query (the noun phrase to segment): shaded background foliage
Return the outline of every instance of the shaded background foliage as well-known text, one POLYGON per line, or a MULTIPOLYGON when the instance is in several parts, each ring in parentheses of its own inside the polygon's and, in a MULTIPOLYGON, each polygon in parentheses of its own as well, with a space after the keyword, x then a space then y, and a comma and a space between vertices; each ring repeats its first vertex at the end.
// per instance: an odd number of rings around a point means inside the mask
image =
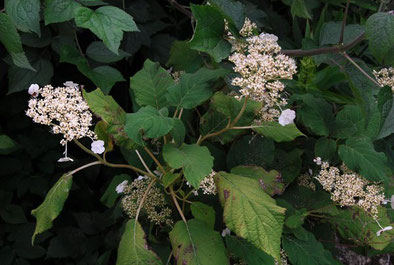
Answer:
MULTIPOLYGON (((109 52, 97 37, 88 30, 76 27, 73 20, 46 25, 41 21, 41 38, 36 33, 22 32, 21 38, 26 56, 37 72, 15 66, 4 47, 0 45, 0 94, 0 134, 10 135, 16 145, 0 154, 0 262, 5 265, 48 264, 115 264, 116 252, 125 220, 118 205, 108 207, 99 201, 113 177, 127 171, 100 167, 90 168, 76 175, 71 193, 60 216, 50 231, 38 236, 35 246, 31 246, 31 236, 34 230, 34 220, 29 212, 40 204, 48 191, 62 173, 89 162, 89 158, 71 145, 69 152, 76 162, 71 165, 55 163, 64 150, 58 143, 60 139, 49 132, 47 127, 35 125, 24 114, 29 96, 25 91, 31 83, 60 85, 69 80, 82 84, 89 92, 96 87, 94 82, 63 54, 64 48, 68 46, 78 51, 77 42, 87 61, 89 68, 111 66, 109 72, 100 76, 98 82, 105 82, 105 88, 127 112, 132 112, 135 105, 129 93, 129 78, 142 68, 143 62, 148 58, 165 66, 179 68, 181 45, 173 42, 177 40, 187 40, 192 37, 193 29, 190 19, 168 2, 156 0, 139 0, 117 1, 109 3, 124 10, 132 16, 140 32, 124 32, 119 55, 109 52), (170 52, 175 54, 170 60, 170 52)), ((277 35, 283 49, 310 48, 337 43, 340 25, 342 19, 344 0, 301 0, 265 1, 244 1, 246 15, 266 31, 277 35), (311 27, 321 34, 313 38, 307 34, 311 27), (304 18, 311 18, 307 25, 304 18)), ((255 164, 267 169, 280 167, 285 181, 290 182, 301 172, 307 170, 306 165, 302 166, 301 159, 311 161, 318 152, 334 161, 338 159, 335 149, 331 152, 325 150, 326 138, 303 138, 291 143, 275 143, 271 140, 245 136, 233 145, 208 144, 215 157, 215 170, 229 170, 234 166, 245 164, 255 164), (317 141, 323 142, 320 149, 315 145, 317 141)), ((288 89, 294 91, 301 89, 320 95, 313 86, 330 88, 330 81, 341 87, 340 81, 346 78, 337 69, 324 72, 315 65, 301 65, 298 81, 310 86, 300 88, 299 83, 289 82, 288 89)), ((345 43, 353 39, 363 30, 361 25, 369 15, 377 10, 378 5, 372 1, 358 0, 352 2, 345 39, 345 43)), ((320 208, 313 204, 315 197, 296 185, 291 187, 282 201, 295 201, 295 205, 285 208, 310 209, 320 208)), ((329 250, 336 254, 334 233, 325 233, 331 231, 329 224, 309 222, 305 224, 329 250)), ((393 154, 394 138, 392 134, 385 141, 376 142, 376 149, 386 153, 393 167, 393 154)), ((170 253, 170 248, 152 237, 150 245, 165 263, 170 253)), ((357 46, 354 52, 368 64, 377 64, 366 44, 357 46)), ((349 89, 338 98, 328 93, 323 95, 339 102, 351 102, 349 89)), ((335 55, 330 56, 322 55, 314 57, 316 62, 344 61, 335 55)), ((107 3, 100 1, 86 1, 75 1, 94 9, 107 3)), ((317 108, 305 96, 297 99, 301 107, 317 108)), ((356 247, 356 251, 369 256, 380 252, 366 248, 356 247)), ((118 149, 109 155, 114 162, 125 160, 118 149)), ((236 249, 236 243, 226 238, 226 244, 236 249)), ((327 194, 321 194, 321 202, 328 201, 327 194)), ((311 128, 299 127, 305 133, 311 133, 311 128)), ((179 1, 181 5, 189 6, 190 1, 179 1)), ((149 233, 155 235, 155 228, 151 226, 149 233)), ((385 253, 394 249, 392 243, 385 253)), ((218 226, 215 230, 222 230, 224 226, 218 226)), ((191 1, 198 4, 202 1, 191 1)), ((42 9, 40 15, 45 15, 42 9)))

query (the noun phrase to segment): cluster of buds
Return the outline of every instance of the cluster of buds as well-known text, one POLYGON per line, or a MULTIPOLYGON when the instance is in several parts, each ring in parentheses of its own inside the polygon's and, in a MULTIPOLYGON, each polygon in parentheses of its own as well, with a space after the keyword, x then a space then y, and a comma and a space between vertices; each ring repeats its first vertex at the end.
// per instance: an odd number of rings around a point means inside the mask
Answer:
POLYGON ((336 202, 341 206, 357 206, 359 207, 368 213, 376 220, 378 217, 378 208, 385 200, 383 189, 379 186, 371 183, 360 175, 350 170, 344 165, 339 168, 332 166, 330 166, 328 162, 321 162, 321 168, 319 174, 315 178, 319 181, 323 188, 325 190, 331 193, 331 199, 336 202))
POLYGON ((314 191, 316 190, 316 186, 314 182, 313 184, 312 177, 312 175, 310 173, 306 173, 301 175, 298 177, 298 185, 301 186, 306 187, 314 191))
POLYGON ((124 197, 122 199, 121 204, 124 211, 131 219, 135 218, 142 199, 143 197, 146 197, 142 203, 141 211, 145 213, 150 221, 158 225, 163 224, 168 224, 168 225, 172 223, 171 216, 172 211, 167 206, 164 194, 160 190, 158 187, 153 186, 147 191, 150 181, 149 177, 144 176, 140 176, 129 184, 126 180, 120 184, 115 188, 118 193, 123 193, 124 197), (143 195, 146 193, 144 192, 148 192, 146 196, 143 195))
POLYGON ((236 98, 248 97, 255 101, 262 102, 263 106, 260 112, 260 117, 258 121, 272 121, 277 119, 281 115, 281 110, 287 103, 284 90, 285 84, 279 80, 286 79, 291 79, 297 70, 296 63, 292 58, 280 53, 281 49, 277 42, 279 38, 272 34, 262 33, 258 36, 254 35, 258 27, 247 18, 242 28, 239 33, 245 40, 238 40, 228 32, 228 38, 233 48, 233 52, 228 59, 236 65, 232 69, 240 75, 232 80, 232 85, 240 87, 240 96, 236 96, 236 98))
POLYGON ((388 67, 390 68, 383 68, 379 71, 375 71, 374 69, 373 73, 379 84, 383 87, 383 86, 387 86, 391 87, 391 88, 394 93, 394 68, 392 67, 388 67))

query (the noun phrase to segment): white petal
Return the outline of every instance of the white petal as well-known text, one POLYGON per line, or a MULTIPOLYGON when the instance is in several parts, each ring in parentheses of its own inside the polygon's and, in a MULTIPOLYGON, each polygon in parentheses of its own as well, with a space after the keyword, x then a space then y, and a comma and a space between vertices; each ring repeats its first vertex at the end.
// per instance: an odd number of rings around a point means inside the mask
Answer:
POLYGON ((63 158, 59 158, 57 162, 72 162, 75 161, 71 158, 69 157, 61 157, 63 158))

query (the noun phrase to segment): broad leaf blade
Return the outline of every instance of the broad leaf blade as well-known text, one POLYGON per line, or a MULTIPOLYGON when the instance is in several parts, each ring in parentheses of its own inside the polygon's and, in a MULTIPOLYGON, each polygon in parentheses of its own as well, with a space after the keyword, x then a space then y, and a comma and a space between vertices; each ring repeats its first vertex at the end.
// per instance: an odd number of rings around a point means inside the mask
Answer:
POLYGON ((346 141, 346 145, 340 145, 338 151, 340 157, 345 163, 348 168, 354 171, 358 171, 362 176, 369 180, 374 181, 387 181, 387 176, 385 170, 387 159, 384 153, 380 153, 376 152, 372 143, 369 138, 363 137, 365 138, 351 138, 346 141))
POLYGON ((53 23, 59 23, 64 22, 70 20, 74 18, 74 12, 77 7, 81 7, 79 3, 73 0, 45 0, 45 7, 44 11, 45 25, 47 25, 53 23))
POLYGON ((140 224, 136 220, 132 219, 127 222, 127 223, 119 245, 116 265, 162 265, 162 263, 158 256, 152 251, 148 248, 147 243, 145 238, 145 234, 140 224))
POLYGON ((185 264, 192 265, 218 264, 223 265, 229 264, 229 262, 223 242, 219 233, 209 228, 205 223, 195 219, 191 219, 186 225, 183 221, 178 221, 170 233, 170 240, 173 248, 175 260, 177 265, 181 265, 185 264))
POLYGON ((6 49, 10 54, 12 58, 14 64, 18 67, 25 68, 30 70, 35 71, 28 60, 23 50, 22 46, 21 39, 14 24, 8 15, 4 13, 0 13, 0 42, 2 42, 6 49))
POLYGON ((304 134, 300 131, 298 129, 295 124, 291 124, 284 126, 281 125, 277 122, 275 122, 271 121, 273 122, 262 122, 261 124, 253 126, 253 130, 258 133, 262 135, 273 139, 274 141, 279 142, 286 142, 291 141, 300 136, 304 136, 304 134))
POLYGON ((144 64, 143 69, 138 72, 132 77, 130 79, 130 87, 133 91, 136 98, 137 103, 142 106, 151 106, 159 110, 160 109, 169 106, 166 96, 169 87, 174 84, 174 82, 170 74, 157 63, 155 63, 147 59, 144 64))
POLYGON ((68 197, 69 193, 72 183, 72 175, 64 174, 54 185, 49 191, 46 196, 44 202, 40 206, 33 210, 32 210, 31 214, 37 219, 36 227, 34 233, 32 237, 32 243, 34 243, 34 240, 37 235, 51 228, 53 224, 53 220, 59 215, 63 208, 64 203, 68 197))
POLYGON ((221 203, 224 208, 223 216, 227 227, 241 237, 247 240, 279 261, 280 255, 280 241, 284 219, 285 209, 276 205, 275 200, 263 191, 259 184, 258 180, 253 179, 223 172, 216 175, 217 179, 217 184, 221 203))
POLYGON ((198 188, 201 182, 204 178, 210 174, 213 166, 213 158, 210 153, 207 147, 194 144, 190 145, 184 144, 178 148, 175 146, 170 144, 166 144, 163 149, 163 158, 171 167, 176 169, 180 168, 184 168, 184 173, 187 180, 193 187, 198 188))
POLYGON ((116 7, 112 6, 105 6, 94 10, 84 7, 80 7, 76 8, 75 13, 75 21, 77 26, 80 27, 86 28, 92 31, 95 35, 101 39, 104 43, 113 53, 118 54, 118 50, 122 39, 124 31, 139 31, 132 17, 124 11, 116 7))
POLYGON ((15 24, 18 29, 24 32, 35 32, 39 36, 41 36, 40 27, 40 0, 5 0, 5 9, 7 13, 11 18, 15 24))

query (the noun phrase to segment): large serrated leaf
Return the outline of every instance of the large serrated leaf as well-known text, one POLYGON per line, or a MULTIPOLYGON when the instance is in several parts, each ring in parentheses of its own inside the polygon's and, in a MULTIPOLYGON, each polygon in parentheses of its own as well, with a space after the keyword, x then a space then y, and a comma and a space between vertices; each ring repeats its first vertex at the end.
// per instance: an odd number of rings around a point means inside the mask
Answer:
POLYGON ((180 108, 190 109, 195 107, 207 100, 212 96, 213 92, 210 82, 216 81, 219 78, 230 72, 225 69, 216 69, 212 70, 205 68, 201 68, 196 72, 192 74, 182 74, 179 83, 173 85, 168 88, 168 92, 167 99, 170 105, 180 108))
POLYGON ((37 221, 36 226, 34 233, 32 237, 32 243, 34 243, 34 240, 37 235, 51 228, 53 224, 53 220, 59 215, 63 208, 64 203, 68 197, 69 193, 72 183, 72 175, 68 174, 64 174, 54 185, 49 191, 46 196, 43 203, 35 209, 30 212, 35 217, 37 221))
POLYGON ((127 222, 119 245, 116 265, 162 265, 162 263, 158 256, 152 251, 148 247, 145 237, 146 237, 144 232, 141 226, 135 219, 132 219, 127 222))
POLYGON ((388 12, 380 12, 376 13, 369 17, 366 23, 366 27, 365 34, 366 32, 366 37, 369 41, 369 48, 372 53, 375 57, 380 63, 385 64, 394 63, 394 56, 393 52, 394 42, 394 16, 388 12))
POLYGON ((304 136, 304 134, 300 131, 298 129, 295 124, 291 124, 284 126, 281 125, 277 122, 272 122, 274 121, 270 122, 262 122, 261 124, 253 126, 253 130, 258 133, 266 137, 272 138, 274 141, 279 142, 286 142, 291 141, 300 136, 304 136))
POLYGON ((324 249, 323 245, 318 241, 312 233, 302 229, 302 234, 304 241, 291 235, 285 235, 282 241, 283 248, 286 252, 292 264, 297 265, 302 265, 306 264, 311 265, 340 265, 341 263, 337 261, 333 258, 331 254, 328 250, 324 249))
POLYGON ((216 175, 219 196, 221 203, 224 208, 224 221, 229 229, 234 232, 239 236, 247 240, 279 261, 280 255, 280 240, 284 221, 285 209, 276 205, 275 200, 270 197, 261 187, 258 180, 223 172, 221 172, 216 175))
POLYGON ((205 5, 206 6, 192 5, 191 9, 195 18, 197 22, 196 28, 192 39, 190 42, 190 47, 198 51, 206 52, 217 62, 221 61, 229 56, 231 49, 231 45, 223 39, 224 31, 224 20, 219 10, 211 6, 205 5))
POLYGON ((195 219, 191 219, 186 224, 182 221, 178 221, 170 233, 170 240, 173 248, 175 260, 177 265, 181 265, 185 264, 192 265, 219 264, 222 265, 226 265, 230 264, 227 255, 224 245, 219 233, 209 228, 204 222, 195 219))
POLYGON ((94 10, 84 7, 80 7, 76 8, 75 13, 75 21, 77 26, 89 29, 98 37, 99 37, 110 50, 116 54, 118 54, 118 50, 122 39, 124 31, 139 31, 133 19, 129 14, 122 10, 116 7, 112 6, 105 6, 94 10))
POLYGON ((372 141, 368 138, 364 137, 358 138, 351 138, 346 141, 346 145, 340 145, 338 151, 340 157, 344 162, 348 168, 354 171, 358 171, 362 176, 369 180, 374 181, 387 181, 387 176, 385 170, 387 159, 384 153, 379 153, 375 151, 372 141))
POLYGON ((142 106, 151 106, 159 110, 160 109, 169 106, 166 96, 167 90, 174 82, 170 74, 157 63, 155 63, 147 59, 144 64, 143 69, 138 72, 132 77, 130 79, 130 87, 134 92, 135 97, 138 104, 142 106))
POLYGON ((167 117, 168 115, 168 110, 164 108, 159 111, 151 106, 149 106, 140 108, 136 113, 127 114, 126 119, 126 123, 125 130, 127 134, 132 140, 141 145, 144 145, 143 137, 154 138, 160 137, 165 135, 169 133, 173 128, 173 123, 172 118, 167 117))
POLYGON ((12 58, 14 64, 18 67, 25 68, 30 70, 35 71, 31 65, 24 52, 22 46, 21 39, 14 24, 8 15, 4 13, 0 13, 0 42, 4 45, 6 49, 10 54, 12 58))
POLYGON ((39 36, 41 35, 40 28, 40 0, 5 0, 5 9, 7 13, 11 18, 15 24, 18 29, 24 32, 35 32, 39 36))
POLYGON ((127 136, 124 130, 125 125, 126 121, 126 113, 118 103, 110 96, 104 95, 102 91, 99 88, 89 93, 83 90, 83 95, 93 113, 102 119, 108 125, 106 128, 107 132, 114 138, 116 144, 122 147, 126 147, 131 150, 135 145, 127 136))
POLYGON ((163 149, 163 158, 171 167, 176 169, 180 168, 184 168, 184 174, 187 180, 193 187, 198 188, 201 182, 204 178, 210 174, 213 166, 213 158, 210 153, 207 147, 194 144, 190 145, 184 144, 178 148, 175 146, 170 144, 166 144, 163 149))
POLYGON ((80 7, 80 5, 77 1, 71 0, 45 0, 45 7, 44 11, 45 25, 47 25, 53 23, 57 23, 64 22, 70 20, 74 18, 74 10, 78 7, 80 7))

